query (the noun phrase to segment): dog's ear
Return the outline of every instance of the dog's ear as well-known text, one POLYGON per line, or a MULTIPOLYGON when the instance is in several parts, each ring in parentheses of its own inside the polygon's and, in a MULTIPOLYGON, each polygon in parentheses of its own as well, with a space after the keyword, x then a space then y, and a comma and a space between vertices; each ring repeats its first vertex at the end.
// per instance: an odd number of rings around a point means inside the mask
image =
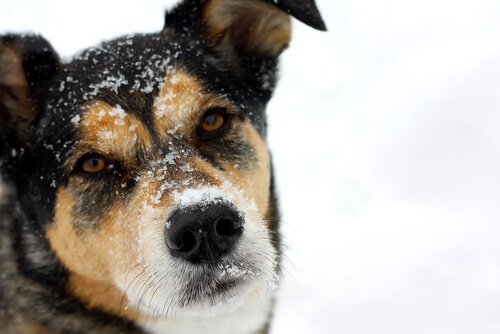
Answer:
POLYGON ((57 71, 59 66, 59 58, 49 43, 40 36, 30 35, 0 35, 0 143, 4 142, 8 136, 22 143, 27 138, 30 124, 39 110, 37 103, 44 82, 51 79, 57 71))
POLYGON ((210 47, 228 55, 241 56, 250 53, 270 57, 276 57, 288 46, 291 36, 291 26, 289 14, 316 28, 324 30, 325 26, 313 0, 288 0, 282 1, 260 0, 210 0, 202 2, 202 13, 204 37, 210 47))
POLYGON ((55 75, 59 67, 59 58, 49 43, 40 36, 28 35, 0 35, 0 172, 8 175, 16 171, 16 162, 25 148, 30 132, 30 126, 40 110, 39 103, 41 96, 46 88, 44 83, 55 75))
MULTIPOLYGON (((291 37, 291 28, 290 15, 316 29, 326 30, 326 27, 316 6, 314 0, 185 0, 166 16, 164 32, 168 32, 171 28, 193 36, 194 34, 201 35, 202 42, 206 49, 213 54, 218 61, 223 63, 234 73, 240 76, 257 75, 265 72, 265 76, 269 76, 269 70, 274 68, 278 57, 289 44, 291 37)), ((260 83, 267 85, 266 81, 260 83)))

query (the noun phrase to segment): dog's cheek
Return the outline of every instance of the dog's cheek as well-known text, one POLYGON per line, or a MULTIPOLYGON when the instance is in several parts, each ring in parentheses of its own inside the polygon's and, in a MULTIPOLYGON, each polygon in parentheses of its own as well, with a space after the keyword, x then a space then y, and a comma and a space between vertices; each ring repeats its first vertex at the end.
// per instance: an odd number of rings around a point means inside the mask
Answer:
POLYGON ((47 235, 52 248, 61 261, 71 272, 75 272, 85 276, 91 276, 106 277, 110 274, 105 271, 106 265, 104 259, 100 251, 100 241, 97 233, 77 232, 75 225, 77 221, 73 214, 77 201, 68 189, 62 188, 58 191, 56 202, 54 220, 52 224, 48 226, 47 235))
POLYGON ((123 292, 117 288, 115 283, 116 277, 126 275, 132 264, 137 262, 137 249, 136 245, 137 224, 128 224, 122 221, 124 215, 118 205, 105 214, 105 221, 95 229, 84 231, 76 229, 77 220, 74 216, 74 207, 77 201, 70 191, 63 188, 58 191, 54 222, 48 228, 46 234, 53 250, 62 263, 67 269, 69 273, 68 292, 92 308, 103 309, 114 314, 120 314, 133 319, 138 315, 134 310, 124 308, 127 304, 127 300, 123 298, 123 292))
POLYGON ((248 164, 243 161, 241 164, 236 164, 229 163, 224 166, 232 182, 242 189, 247 196, 254 201, 261 216, 265 217, 268 211, 270 194, 270 181, 271 177, 270 168, 270 157, 268 147, 265 141, 260 135, 250 122, 246 122, 243 130, 247 142, 252 152, 251 156, 254 161, 248 164))

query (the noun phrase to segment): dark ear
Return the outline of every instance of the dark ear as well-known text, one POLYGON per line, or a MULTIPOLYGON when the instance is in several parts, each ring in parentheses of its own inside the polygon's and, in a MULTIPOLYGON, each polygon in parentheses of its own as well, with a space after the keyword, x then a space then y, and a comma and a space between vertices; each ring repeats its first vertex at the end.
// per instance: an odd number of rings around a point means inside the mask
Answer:
POLYGON ((210 47, 228 55, 234 54, 239 55, 246 53, 255 53, 274 57, 278 56, 289 43, 291 36, 291 23, 288 15, 269 3, 263 1, 241 0, 212 0, 206 2, 202 9, 204 36, 207 43, 210 47))
POLYGON ((14 137, 17 141, 22 142, 26 140, 31 122, 35 117, 38 110, 37 102, 44 82, 51 79, 57 71, 59 66, 59 58, 49 43, 40 36, 28 35, 0 35, 0 139, 4 142, 9 137, 14 137))
POLYGON ((205 38, 209 46, 229 54, 234 53, 240 56, 247 53, 252 53, 270 57, 276 57, 288 46, 291 36, 290 14, 313 27, 324 30, 325 26, 313 0, 287 0, 283 1, 261 0, 208 0, 202 2, 202 16, 204 27, 205 38))
POLYGON ((315 29, 326 30, 326 27, 313 0, 185 0, 175 10, 166 14, 165 32, 172 28, 180 28, 186 31, 196 28, 200 29, 205 46, 225 58, 226 62, 236 63, 243 57, 249 55, 266 58, 276 58, 288 46, 291 36, 290 14, 315 29))

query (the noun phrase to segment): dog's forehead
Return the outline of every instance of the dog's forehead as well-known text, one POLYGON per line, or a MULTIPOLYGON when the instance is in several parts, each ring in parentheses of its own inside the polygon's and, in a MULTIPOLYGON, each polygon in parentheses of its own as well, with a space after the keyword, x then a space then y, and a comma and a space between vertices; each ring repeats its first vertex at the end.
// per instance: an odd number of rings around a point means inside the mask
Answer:
POLYGON ((53 99, 49 104, 58 118, 63 115, 72 119, 84 110, 83 106, 96 101, 103 101, 111 105, 120 105, 126 112, 135 114, 144 121, 147 122, 155 101, 168 79, 175 79, 174 72, 181 72, 190 77, 203 92, 228 100, 241 109, 241 113, 246 113, 258 129, 264 131, 264 123, 263 113, 266 103, 253 88, 215 60, 212 54, 205 50, 201 42, 182 35, 165 36, 161 34, 143 34, 126 36, 89 49, 81 53, 63 67, 63 71, 54 82, 51 89, 53 99))
POLYGON ((79 107, 84 104, 97 100, 116 100, 106 102, 115 103, 121 102, 125 104, 134 102, 145 104, 141 106, 133 106, 121 105, 126 109, 143 109, 150 106, 152 100, 157 94, 167 75, 176 68, 183 66, 179 58, 190 52, 188 48, 178 51, 180 43, 166 40, 157 35, 137 35, 133 36, 127 36, 86 50, 72 60, 66 67, 60 78, 59 92, 67 91, 68 94, 61 94, 64 100, 70 100, 73 96, 73 101, 69 101, 72 107, 79 107))

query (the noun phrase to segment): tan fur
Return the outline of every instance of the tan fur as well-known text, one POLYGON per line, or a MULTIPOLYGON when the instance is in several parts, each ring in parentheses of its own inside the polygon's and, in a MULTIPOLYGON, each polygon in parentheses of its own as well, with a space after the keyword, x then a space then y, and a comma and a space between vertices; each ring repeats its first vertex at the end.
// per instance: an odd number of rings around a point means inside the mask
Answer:
POLYGON ((247 139, 253 148, 257 163, 252 169, 248 170, 243 169, 228 163, 222 163, 225 169, 229 172, 230 180, 245 192, 248 197, 254 200, 261 215, 265 216, 268 210, 269 205, 270 187, 270 160, 268 148, 266 143, 249 121, 246 121, 244 125, 244 131, 247 139))
POLYGON ((63 188, 58 191, 54 223, 50 225, 47 234, 52 247, 58 256, 69 269, 81 275, 89 277, 98 277, 104 281, 108 280, 110 275, 109 271, 107 267, 107 263, 103 257, 99 236, 94 234, 90 235, 78 235, 74 226, 76 222, 72 210, 77 200, 69 190, 63 188))
POLYGON ((90 307, 103 310, 115 315, 124 317, 130 320, 137 320, 140 316, 139 312, 132 308, 128 307, 127 299, 122 292, 118 290, 115 286, 106 282, 101 282, 76 274, 72 274, 69 279, 67 290, 74 296, 78 298, 90 307))
POLYGON ((155 126, 162 137, 166 137, 178 131, 188 134, 195 128, 202 113, 210 107, 221 106, 231 109, 232 105, 225 100, 219 97, 209 95, 203 92, 201 84, 195 78, 184 72, 180 71, 172 71, 166 78, 160 94, 155 100, 153 108, 155 119, 155 126))
MULTIPOLYGON (((112 158, 119 158, 126 161, 134 159, 138 148, 150 149, 152 146, 152 139, 144 124, 134 116, 126 113, 117 108, 100 101, 96 101, 87 107, 80 122, 80 134, 81 140, 77 143, 78 150, 74 152, 74 156, 79 156, 83 151, 87 151, 101 153, 112 158)), ((70 159, 69 164, 75 161, 70 159)))
POLYGON ((234 47, 242 49, 246 51, 253 51, 273 56, 278 56, 289 44, 291 37, 291 23, 288 15, 271 5, 263 1, 257 0, 211 0, 206 3, 203 10, 203 15, 205 22, 207 35, 206 37, 212 45, 229 52, 234 47))
POLYGON ((137 318, 136 310, 126 309, 126 298, 122 306, 122 295, 114 287, 113 274, 134 265, 136 255, 133 250, 128 248, 137 236, 137 230, 132 226, 118 223, 120 215, 117 207, 110 212, 103 215, 104 224, 97 231, 84 234, 77 233, 74 226, 76 222, 72 214, 72 209, 76 200, 70 190, 63 188, 58 191, 55 218, 54 222, 47 231, 47 236, 53 249, 61 261, 70 272, 70 280, 67 288, 74 296, 86 302, 89 306, 101 308, 114 314, 120 314, 132 318, 137 318))

